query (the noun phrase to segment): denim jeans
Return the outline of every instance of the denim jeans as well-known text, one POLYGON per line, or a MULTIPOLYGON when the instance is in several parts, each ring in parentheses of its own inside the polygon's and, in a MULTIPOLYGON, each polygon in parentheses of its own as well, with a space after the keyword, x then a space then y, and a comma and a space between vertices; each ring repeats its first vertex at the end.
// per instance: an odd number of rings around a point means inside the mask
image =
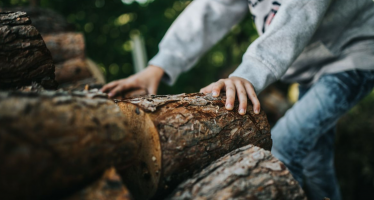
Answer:
POLYGON ((279 120, 272 130, 273 145, 272 150, 273 155, 285 164, 291 172, 294 177, 306 191, 308 198, 312 200, 316 199, 320 200, 326 197, 336 200, 341 200, 338 182, 336 178, 334 167, 334 145, 335 127, 339 118, 369 93, 371 92, 374 86, 374 71, 364 70, 353 70, 332 74, 327 74, 322 76, 316 83, 309 87, 300 87, 299 101, 279 120))

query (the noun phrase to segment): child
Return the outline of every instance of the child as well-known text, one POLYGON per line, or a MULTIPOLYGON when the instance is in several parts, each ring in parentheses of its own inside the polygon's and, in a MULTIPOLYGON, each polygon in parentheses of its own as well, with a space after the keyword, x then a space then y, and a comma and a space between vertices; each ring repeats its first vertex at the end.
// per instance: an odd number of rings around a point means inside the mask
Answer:
POLYGON ((240 101, 238 113, 245 115, 247 106, 247 98, 252 102, 255 114, 260 112, 260 105, 257 95, 270 84, 279 79, 289 82, 298 82, 300 86, 300 99, 272 129, 273 148, 272 153, 288 167, 297 181, 304 187, 310 199, 322 199, 326 197, 333 199, 341 199, 333 165, 334 128, 338 119, 342 115, 374 88, 374 1, 368 0, 260 0, 194 0, 184 11, 172 25, 159 45, 159 53, 149 62, 149 66, 143 71, 128 78, 112 82, 103 87, 101 91, 108 92, 111 97, 119 92, 133 88, 145 88, 152 94, 156 93, 158 85, 161 79, 172 85, 180 73, 189 70, 203 54, 224 36, 232 26, 239 22, 248 12, 248 4, 260 37, 250 45, 239 67, 226 79, 222 79, 204 88, 200 91, 218 96, 221 90, 225 90, 227 95, 226 108, 232 110, 236 95, 240 101))

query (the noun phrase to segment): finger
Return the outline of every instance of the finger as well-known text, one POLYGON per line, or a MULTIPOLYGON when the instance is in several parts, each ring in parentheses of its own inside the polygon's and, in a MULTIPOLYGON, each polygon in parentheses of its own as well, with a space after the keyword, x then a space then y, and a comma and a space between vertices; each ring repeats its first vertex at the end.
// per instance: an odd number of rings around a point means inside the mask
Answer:
POLYGON ((247 94, 253 105, 253 110, 255 114, 259 114, 260 112, 260 103, 258 99, 254 89, 252 85, 250 83, 246 83, 248 84, 245 84, 245 89, 246 87, 247 94))
POLYGON ((102 92, 106 92, 107 90, 111 90, 113 88, 118 85, 118 81, 113 81, 103 86, 100 90, 102 92))
POLYGON ((134 86, 131 83, 123 81, 124 82, 122 82, 119 84, 113 89, 108 93, 108 95, 110 98, 115 96, 121 92, 122 91, 129 89, 130 89, 134 86))
POLYGON ((240 81, 239 81, 235 83, 235 85, 239 102, 239 107, 238 111, 240 115, 244 115, 246 113, 247 105, 247 93, 245 88, 242 82, 240 81))
POLYGON ((122 85, 118 85, 108 93, 109 98, 115 97, 122 89, 122 85))
POLYGON ((205 94, 213 92, 212 91, 212 85, 215 83, 212 83, 207 86, 201 89, 200 88, 200 93, 205 93, 205 94))
POLYGON ((226 97, 226 106, 225 106, 227 110, 231 110, 235 107, 234 106, 236 91, 235 86, 232 82, 231 80, 227 80, 229 81, 225 81, 226 97))
POLYGON ((220 93, 221 90, 223 90, 221 89, 225 87, 225 82, 223 80, 219 80, 221 81, 218 81, 214 83, 213 83, 212 87, 212 91, 213 97, 218 97, 220 93))

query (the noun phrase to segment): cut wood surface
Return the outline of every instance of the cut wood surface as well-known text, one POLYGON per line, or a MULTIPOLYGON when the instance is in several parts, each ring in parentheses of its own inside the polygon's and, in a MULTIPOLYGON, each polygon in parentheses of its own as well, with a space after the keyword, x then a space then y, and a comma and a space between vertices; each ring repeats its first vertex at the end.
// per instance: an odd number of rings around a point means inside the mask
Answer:
POLYGON ((197 93, 192 94, 149 96, 125 100, 117 103, 129 121, 129 131, 138 132, 136 139, 140 149, 138 157, 138 163, 125 171, 119 171, 135 199, 148 199, 155 195, 157 196, 173 188, 179 183, 220 157, 237 148, 250 144, 254 144, 269 150, 271 149, 270 127, 264 111, 257 115, 253 113, 252 105, 247 106, 248 113, 242 116, 237 113, 238 103, 236 103, 233 111, 228 111, 224 108, 226 96, 215 98, 210 95, 197 93))
POLYGON ((249 145, 233 151, 211 164, 192 178, 180 184, 176 190, 167 198, 171 200, 223 200, 236 199, 243 200, 248 199, 259 200, 278 199, 287 200, 306 199, 303 191, 291 174, 286 168, 284 164, 272 156, 270 152, 254 146, 249 145))
POLYGON ((137 146, 134 141, 134 132, 130 132, 126 127, 128 121, 116 104, 106 98, 106 94, 93 92, 74 92, 70 94, 66 92, 40 91, 39 93, 27 92, 0 92, 0 199, 37 199, 41 198, 52 199, 73 192, 99 177, 104 170, 112 166, 122 169, 130 163, 137 154, 137 146))
POLYGON ((81 191, 65 199, 66 200, 133 200, 127 188, 122 182, 120 176, 116 172, 116 171, 113 167, 107 170, 106 170, 102 177, 98 180, 81 191))
POLYGON ((33 82, 41 83, 42 86, 46 88, 53 89, 57 87, 57 85, 54 80, 54 71, 55 69, 51 55, 37 29, 31 25, 31 21, 25 12, 8 12, 0 12, 0 89, 8 89, 22 86, 29 85, 33 82))

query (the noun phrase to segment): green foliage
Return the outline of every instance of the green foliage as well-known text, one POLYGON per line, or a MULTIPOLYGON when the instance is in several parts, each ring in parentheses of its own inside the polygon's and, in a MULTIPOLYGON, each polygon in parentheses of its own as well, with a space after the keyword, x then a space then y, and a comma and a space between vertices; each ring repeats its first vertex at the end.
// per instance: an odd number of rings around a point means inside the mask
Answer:
MULTIPOLYGON (((169 27, 176 18, 191 1, 181 0, 160 0, 156 1, 150 0, 82 0, 78 1, 68 0, 39 0, 40 7, 50 8, 64 15, 68 21, 75 26, 77 30, 84 33, 86 41, 86 54, 97 63, 105 73, 107 81, 124 78, 134 73, 131 52, 130 35, 137 32, 141 33, 144 37, 148 58, 152 58, 158 51, 158 44, 169 27)), ((251 19, 248 15, 245 20, 238 26, 235 26, 229 34, 225 38, 203 57, 194 69, 180 76, 176 84, 172 88, 162 84, 158 93, 165 94, 171 94, 187 92, 197 92, 203 87, 228 75, 228 71, 233 71, 240 64, 242 56, 248 46, 257 36, 251 19)), ((9 0, 2 3, 0 1, 0 6, 25 6, 29 5, 29 0, 9 0)))

